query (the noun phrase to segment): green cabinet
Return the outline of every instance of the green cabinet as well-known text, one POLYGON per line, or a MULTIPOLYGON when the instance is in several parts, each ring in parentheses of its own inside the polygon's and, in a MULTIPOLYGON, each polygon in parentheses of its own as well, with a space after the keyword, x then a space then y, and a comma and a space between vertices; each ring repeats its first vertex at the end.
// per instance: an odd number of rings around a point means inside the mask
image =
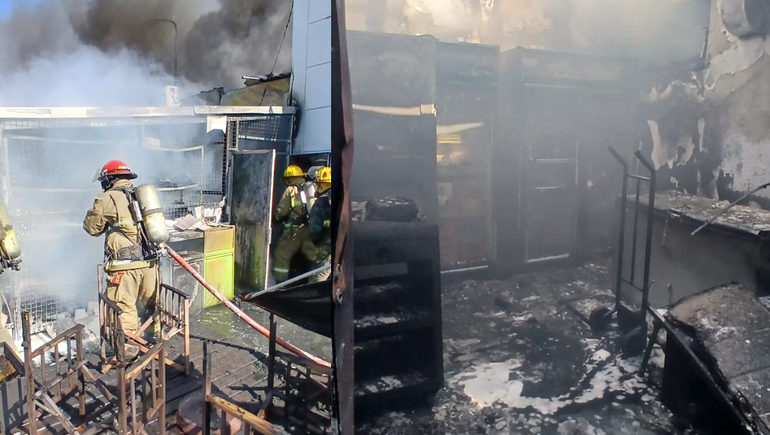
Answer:
MULTIPOLYGON (((202 232, 196 231, 191 231, 173 234, 169 242, 169 246, 178 252, 188 251, 203 254, 203 263, 201 272, 206 281, 225 296, 229 300, 234 299, 234 271, 235 249, 235 226, 229 226, 213 227, 202 232)), ((197 309, 218 305, 218 301, 210 292, 200 287, 193 305, 197 309)))
MULTIPOLYGON (((205 256, 204 263, 204 275, 209 283, 221 292, 228 300, 232 300, 234 296, 234 252, 226 252, 214 255, 210 254, 205 256)), ((218 305, 219 301, 207 290, 204 294, 203 308, 218 305)))
MULTIPOLYGON (((204 276, 209 283, 218 290, 229 300, 234 299, 234 268, 235 246, 235 228, 231 226, 226 227, 217 227, 204 231, 204 276)), ((204 292, 203 308, 218 305, 219 301, 209 292, 204 292)))

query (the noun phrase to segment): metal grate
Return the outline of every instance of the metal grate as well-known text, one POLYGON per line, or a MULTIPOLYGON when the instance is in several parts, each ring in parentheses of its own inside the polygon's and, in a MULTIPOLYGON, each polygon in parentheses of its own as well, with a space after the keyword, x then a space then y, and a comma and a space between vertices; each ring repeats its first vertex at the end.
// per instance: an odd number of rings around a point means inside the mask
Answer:
POLYGON ((270 116, 248 117, 240 118, 237 123, 237 139, 260 142, 268 142, 272 144, 279 143, 290 144, 293 135, 294 127, 294 116, 290 115, 283 115, 279 116, 270 116))

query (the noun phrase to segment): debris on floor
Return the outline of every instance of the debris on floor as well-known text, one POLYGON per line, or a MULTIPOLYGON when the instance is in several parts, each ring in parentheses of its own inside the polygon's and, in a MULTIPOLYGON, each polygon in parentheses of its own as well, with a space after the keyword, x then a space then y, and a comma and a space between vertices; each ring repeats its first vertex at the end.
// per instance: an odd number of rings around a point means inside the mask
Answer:
POLYGON ((446 382, 429 406, 395 409, 391 412, 358 420, 357 433, 386 435, 479 434, 607 435, 614 434, 701 434, 681 425, 658 399, 657 377, 664 362, 663 352, 655 348, 651 360, 651 375, 640 377, 637 373, 642 358, 622 359, 617 344, 618 334, 612 331, 596 336, 580 318, 600 306, 612 307, 614 299, 607 264, 590 264, 583 267, 529 274, 507 280, 469 281, 444 286, 443 294, 444 355, 446 382), (575 310, 566 309, 568 302, 575 310))

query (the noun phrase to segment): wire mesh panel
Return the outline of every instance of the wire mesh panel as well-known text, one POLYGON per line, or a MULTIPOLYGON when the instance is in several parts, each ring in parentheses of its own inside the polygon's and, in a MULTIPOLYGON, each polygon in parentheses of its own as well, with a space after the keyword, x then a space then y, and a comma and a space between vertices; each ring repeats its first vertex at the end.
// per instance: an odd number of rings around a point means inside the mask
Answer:
POLYGON ((238 149, 243 150, 264 149, 268 148, 273 149, 281 149, 287 152, 294 133, 294 115, 264 115, 266 116, 238 117, 235 127, 235 134, 238 144, 238 149))
POLYGON ((246 116, 228 116, 227 131, 209 129, 206 116, 169 116, 125 118, 39 119, 0 119, 0 201, 7 203, 23 252, 22 271, 3 275, 0 289, 13 296, 9 301, 15 311, 28 310, 38 330, 72 309, 86 306, 88 302, 96 300, 96 278, 92 268, 103 261, 103 237, 89 237, 82 229, 83 218, 102 188, 93 181, 95 173, 109 160, 124 160, 138 176, 135 185, 150 183, 156 186, 168 221, 190 214, 202 217, 206 208, 220 208, 227 191, 229 148, 239 142, 231 131, 238 126, 252 141, 290 144, 293 115, 246 116))

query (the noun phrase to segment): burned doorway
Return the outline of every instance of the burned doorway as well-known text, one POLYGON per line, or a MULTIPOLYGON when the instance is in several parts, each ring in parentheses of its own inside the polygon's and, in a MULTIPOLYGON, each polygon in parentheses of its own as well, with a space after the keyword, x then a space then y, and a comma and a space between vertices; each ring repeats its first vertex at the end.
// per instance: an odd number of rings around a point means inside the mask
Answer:
POLYGON ((637 137, 633 119, 635 103, 631 65, 628 61, 575 54, 522 49, 515 49, 501 54, 498 115, 494 131, 495 142, 492 163, 493 214, 496 239, 497 265, 505 271, 515 271, 542 263, 583 261, 588 255, 607 250, 611 245, 614 225, 611 210, 615 210, 619 175, 608 151, 609 146, 626 150, 634 149, 637 137))

